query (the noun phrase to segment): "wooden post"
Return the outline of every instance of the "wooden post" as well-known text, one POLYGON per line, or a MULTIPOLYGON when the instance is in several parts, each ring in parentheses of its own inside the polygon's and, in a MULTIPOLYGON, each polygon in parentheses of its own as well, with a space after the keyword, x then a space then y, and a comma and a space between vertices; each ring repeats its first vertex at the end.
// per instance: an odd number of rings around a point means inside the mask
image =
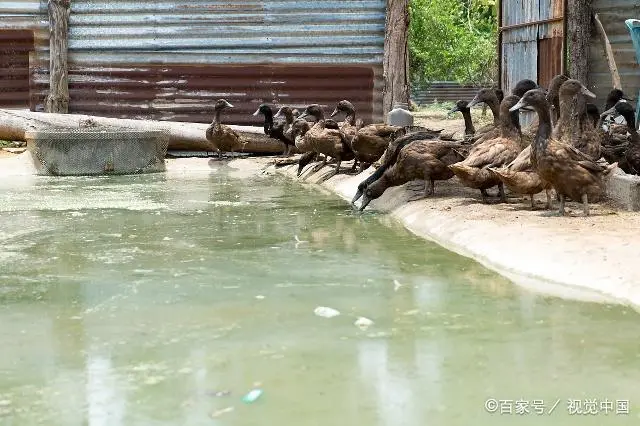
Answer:
POLYGON ((408 82, 409 68, 409 58, 408 41, 409 17, 408 0, 387 0, 386 23, 384 50, 384 59, 383 72, 384 80, 383 103, 383 111, 384 117, 391 110, 396 103, 409 103, 409 86, 408 82))
POLYGON ((591 32, 591 0, 567 0, 567 35, 570 56, 569 77, 581 81, 584 85, 588 84, 589 47, 591 32))
POLYGON ((50 82, 49 93, 45 102, 45 111, 51 113, 68 113, 69 100, 68 79, 68 27, 70 12, 70 0, 48 0, 48 8, 50 39, 50 82))
POLYGON ((621 80, 615 60, 615 58, 613 50, 603 25, 602 24, 597 13, 594 16, 595 25, 596 29, 600 36, 602 40, 605 54, 610 71, 612 79, 612 84, 613 88, 622 90, 621 80))

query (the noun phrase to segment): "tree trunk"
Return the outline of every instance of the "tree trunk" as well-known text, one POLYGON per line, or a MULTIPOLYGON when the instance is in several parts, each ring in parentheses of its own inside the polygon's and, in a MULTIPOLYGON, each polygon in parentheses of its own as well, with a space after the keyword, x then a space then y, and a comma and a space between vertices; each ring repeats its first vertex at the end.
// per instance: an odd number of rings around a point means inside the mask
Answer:
MULTIPOLYGON (((178 122, 110 118, 73 114, 60 114, 0 109, 0 140, 6 140, 25 141, 25 132, 49 129, 77 129, 81 127, 88 127, 101 126, 142 130, 167 130, 169 134, 169 150, 206 151, 214 151, 212 144, 204 136, 209 124, 178 122)), ((241 152, 254 153, 267 153, 278 154, 284 151, 284 143, 264 135, 262 127, 238 126, 228 126, 238 132, 244 145, 241 152)))
POLYGON ((384 80, 383 103, 383 114, 386 115, 393 107, 397 103, 409 103, 409 87, 408 83, 409 61, 408 40, 409 18, 408 0, 387 0, 386 30, 385 34, 384 51, 384 66, 383 70, 384 80))
POLYGON ((51 113, 67 113, 69 104, 68 75, 68 27, 70 12, 70 0, 48 0, 48 7, 50 38, 50 76, 49 93, 45 102, 45 111, 51 113))
POLYGON ((580 80, 585 86, 588 82, 588 73, 589 45, 591 33, 591 0, 568 0, 567 21, 567 32, 568 46, 570 54, 570 59, 569 74, 570 78, 580 80))

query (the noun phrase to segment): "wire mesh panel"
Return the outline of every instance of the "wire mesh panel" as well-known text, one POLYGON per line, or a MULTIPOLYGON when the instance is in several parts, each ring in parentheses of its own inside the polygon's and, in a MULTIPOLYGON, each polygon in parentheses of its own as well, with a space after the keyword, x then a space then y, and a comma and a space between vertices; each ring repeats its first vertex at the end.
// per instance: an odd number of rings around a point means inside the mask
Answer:
POLYGON ((54 175, 58 176, 77 175, 139 174, 165 171, 165 159, 170 134, 163 130, 138 131, 134 130, 119 130, 100 128, 83 129, 43 130, 25 133, 28 150, 31 152, 38 175, 54 175))

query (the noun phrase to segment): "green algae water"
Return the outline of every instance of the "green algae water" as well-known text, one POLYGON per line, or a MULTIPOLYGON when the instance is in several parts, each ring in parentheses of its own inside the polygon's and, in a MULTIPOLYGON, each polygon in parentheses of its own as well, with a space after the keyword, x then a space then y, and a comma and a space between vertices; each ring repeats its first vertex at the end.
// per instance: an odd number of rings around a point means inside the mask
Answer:
POLYGON ((248 181, 233 177, 228 166, 216 165, 210 172, 190 175, 171 174, 97 178, 17 178, 0 181, 0 425, 267 425, 306 426, 629 425, 640 425, 640 356, 637 334, 639 315, 624 307, 574 302, 531 294, 474 262, 419 239, 396 226, 381 223, 375 214, 356 215, 342 200, 277 176, 261 176, 248 181), (319 307, 333 308, 341 314, 328 318, 313 313, 319 307))

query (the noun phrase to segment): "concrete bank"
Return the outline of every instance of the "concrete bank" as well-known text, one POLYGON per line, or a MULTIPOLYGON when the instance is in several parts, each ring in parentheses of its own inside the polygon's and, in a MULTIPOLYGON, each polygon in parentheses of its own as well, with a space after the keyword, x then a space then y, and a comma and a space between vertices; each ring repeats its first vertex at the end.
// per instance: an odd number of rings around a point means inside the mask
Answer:
MULTIPOLYGON (((640 256, 640 240, 633 237, 640 229, 640 215, 616 209, 605 204, 592 206, 592 217, 581 217, 581 207, 574 203, 568 203, 570 217, 560 217, 543 209, 542 199, 538 200, 537 210, 531 211, 528 202, 519 197, 510 197, 508 203, 484 205, 480 201, 479 192, 462 187, 455 179, 436 183, 436 196, 421 200, 409 201, 417 192, 410 187, 418 187, 415 182, 388 189, 381 197, 370 204, 366 211, 373 210, 387 214, 404 224, 412 233, 435 242, 452 251, 471 258, 505 276, 518 285, 546 294, 579 300, 626 304, 640 310, 640 266, 636 263, 640 256)), ((356 176, 340 174, 325 181, 321 181, 333 168, 328 166, 312 175, 303 174, 301 178, 296 178, 297 165, 273 169, 278 173, 309 183, 319 184, 347 200, 351 201, 359 183, 374 171, 369 169, 356 176)))

